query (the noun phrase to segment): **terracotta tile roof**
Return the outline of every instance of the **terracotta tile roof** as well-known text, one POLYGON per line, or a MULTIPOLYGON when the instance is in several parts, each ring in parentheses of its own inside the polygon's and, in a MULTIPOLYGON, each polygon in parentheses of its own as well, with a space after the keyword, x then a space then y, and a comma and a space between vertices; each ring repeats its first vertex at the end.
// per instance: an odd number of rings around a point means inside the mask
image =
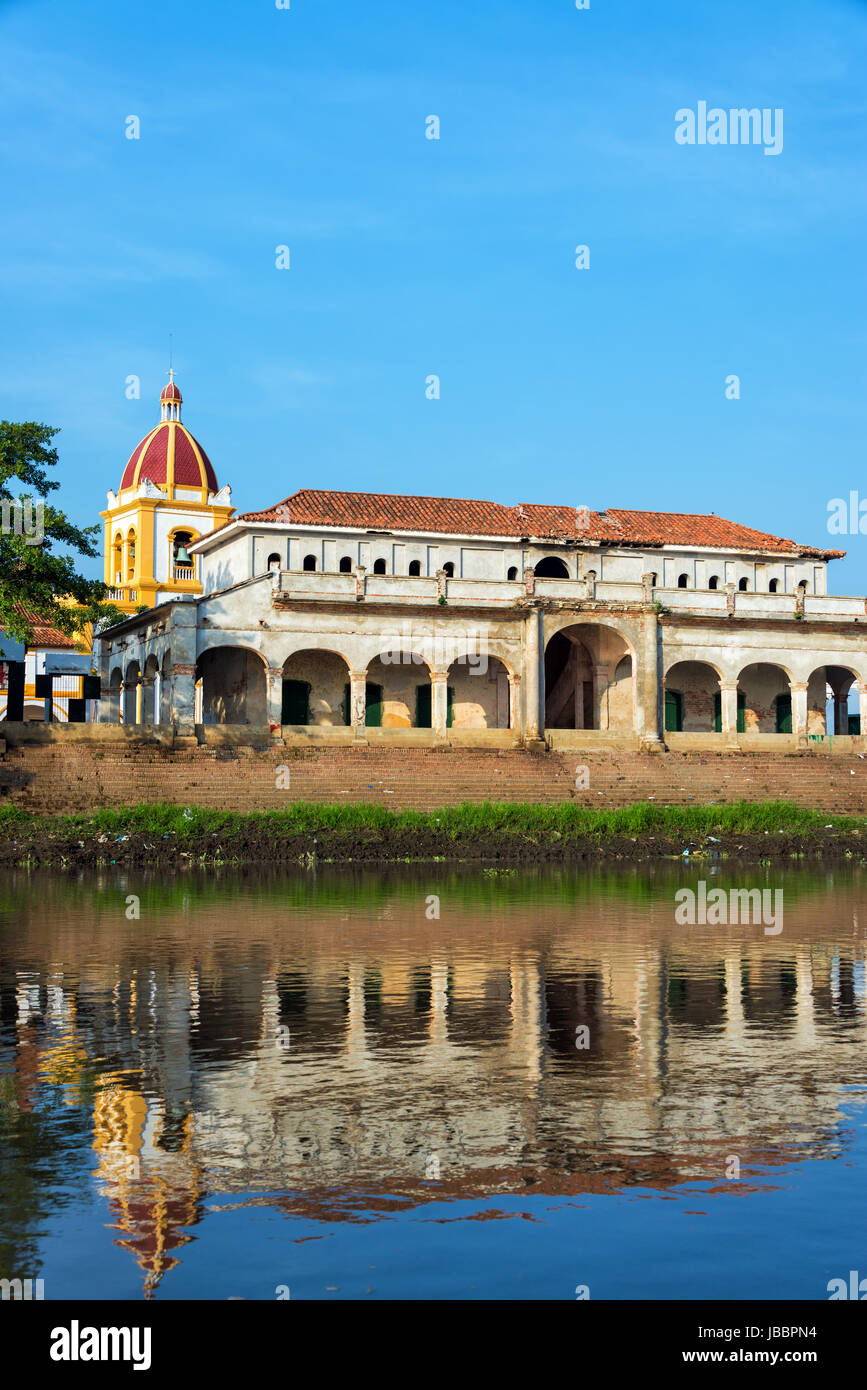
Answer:
POLYGON ((725 549, 762 550, 816 557, 839 558, 845 555, 844 551, 822 549, 800 544, 792 540, 765 533, 712 514, 683 514, 612 509, 602 514, 629 543, 650 546, 669 544, 713 547, 725 549))
POLYGON ((206 488, 213 493, 219 489, 216 474, 206 452, 182 423, 174 421, 163 421, 152 429, 132 452, 123 472, 120 486, 122 490, 136 486, 147 478, 160 487, 166 486, 170 470, 170 453, 173 448, 175 485, 206 488))
POLYGON ((585 539, 602 543, 650 547, 670 544, 753 551, 760 550, 819 558, 839 558, 846 552, 805 546, 713 515, 620 510, 578 512, 575 507, 526 503, 512 506, 479 500, 303 489, 267 509, 240 514, 231 522, 267 522, 377 530, 506 537, 515 540, 525 537, 563 541, 585 539))
POLYGON ((37 648, 61 648, 71 650, 75 649, 75 642, 56 628, 46 623, 42 616, 22 604, 15 604, 16 610, 30 626, 34 635, 28 646, 28 650, 33 650, 37 648))

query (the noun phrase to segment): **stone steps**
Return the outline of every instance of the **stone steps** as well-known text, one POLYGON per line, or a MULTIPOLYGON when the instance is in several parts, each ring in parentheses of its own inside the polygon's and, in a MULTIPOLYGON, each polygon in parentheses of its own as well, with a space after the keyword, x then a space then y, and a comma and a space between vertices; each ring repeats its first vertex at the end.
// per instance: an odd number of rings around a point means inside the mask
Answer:
POLYGON ((588 751, 568 753, 457 749, 355 748, 292 749, 277 745, 267 750, 194 748, 172 751, 147 744, 106 749, 87 744, 63 747, 48 744, 13 747, 0 759, 0 795, 20 806, 42 811, 86 810, 98 806, 160 801, 246 811, 284 806, 293 800, 378 802, 395 808, 433 809, 465 800, 549 802, 569 799, 588 806, 616 806, 650 798, 674 804, 779 798, 830 811, 867 814, 867 759, 796 754, 620 753, 588 751), (589 769, 589 789, 576 789, 576 769, 589 769), (276 787, 277 768, 289 769, 289 789, 276 787))

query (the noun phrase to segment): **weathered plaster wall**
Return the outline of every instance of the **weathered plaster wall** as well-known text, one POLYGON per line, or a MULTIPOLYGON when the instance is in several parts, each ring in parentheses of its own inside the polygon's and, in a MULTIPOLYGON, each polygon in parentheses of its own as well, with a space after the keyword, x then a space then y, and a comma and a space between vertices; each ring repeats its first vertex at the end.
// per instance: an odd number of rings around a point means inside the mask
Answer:
POLYGON ((608 690, 608 727, 612 729, 632 730, 634 726, 634 686, 632 676, 632 659, 627 655, 620 660, 615 667, 608 690))
POLYGON ((720 690, 719 680, 715 671, 709 666, 694 662, 682 662, 671 668, 666 678, 666 689, 679 691, 683 698, 683 733, 713 731, 715 694, 720 690))
POLYGON ((347 724, 344 715, 344 702, 346 686, 350 679, 349 669, 345 661, 335 653, 311 650, 293 653, 285 662, 282 673, 284 680, 292 679, 309 682, 310 686, 310 722, 312 726, 333 727, 343 727, 347 724))
POLYGON ((268 722, 265 675, 264 665, 256 653, 242 648, 224 647, 207 653, 201 661, 201 674, 203 686, 203 723, 208 724, 218 723, 262 725, 268 722))
POLYGON ((454 689, 452 728, 457 729, 507 729, 509 725, 509 691, 508 676, 501 662, 494 660, 487 663, 487 669, 480 669, 479 664, 471 665, 467 662, 453 664, 448 673, 448 685, 454 689))
POLYGON ((396 663, 376 658, 367 667, 367 680, 383 687, 382 728, 405 728, 416 727, 416 691, 418 687, 430 687, 429 671, 424 663, 396 663))
POLYGON ((785 672, 779 667, 766 663, 758 663, 745 668, 741 673, 738 686, 745 696, 744 721, 745 733, 775 733, 777 729, 775 699, 779 696, 789 694, 789 683, 785 672))

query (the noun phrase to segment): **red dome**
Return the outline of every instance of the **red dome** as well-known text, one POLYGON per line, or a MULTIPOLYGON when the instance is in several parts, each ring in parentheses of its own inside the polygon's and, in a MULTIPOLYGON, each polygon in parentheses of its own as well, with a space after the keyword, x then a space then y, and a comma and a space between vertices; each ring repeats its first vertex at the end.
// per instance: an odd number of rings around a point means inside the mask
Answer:
MULTIPOLYGON (((162 421, 134 449, 124 470, 120 490, 139 486, 147 478, 159 487, 174 486, 190 488, 205 488, 212 493, 218 491, 217 477, 206 452, 180 421, 162 421)), ((165 391, 174 390, 180 399, 180 393, 173 383, 165 391)))
POLYGON ((173 380, 163 388, 160 397, 160 401, 171 401, 182 402, 182 396, 179 388, 173 380))

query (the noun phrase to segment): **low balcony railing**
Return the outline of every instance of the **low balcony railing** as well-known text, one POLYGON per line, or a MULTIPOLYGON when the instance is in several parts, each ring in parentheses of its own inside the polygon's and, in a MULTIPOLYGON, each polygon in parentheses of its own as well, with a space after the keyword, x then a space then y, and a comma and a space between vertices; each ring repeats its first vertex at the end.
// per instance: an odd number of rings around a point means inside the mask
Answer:
POLYGON ((173 564, 173 579, 183 581, 194 581, 196 577, 195 574, 195 565, 177 564, 173 564))
MULTIPOLYGON (((428 576, 383 575, 367 572, 359 595, 356 575, 326 571, 292 571, 281 569, 274 582, 278 592, 301 601, 344 601, 362 596, 369 603, 386 602, 399 604, 433 606, 439 604, 440 592, 436 577, 428 576)), ((601 602, 639 605, 650 600, 673 612, 722 617, 729 611, 730 596, 725 589, 706 590, 654 587, 648 590, 640 583, 629 580, 603 580, 591 583, 584 579, 538 578, 533 591, 536 598, 581 603, 591 598, 601 602)), ((470 603, 492 608, 507 607, 522 599, 527 591, 523 580, 498 580, 449 577, 444 588, 448 604, 470 603)), ((744 618, 789 618, 794 615, 799 598, 793 593, 737 591, 732 595, 734 615, 744 618)), ((803 616, 822 620, 867 618, 867 601, 861 596, 806 594, 803 616)))

